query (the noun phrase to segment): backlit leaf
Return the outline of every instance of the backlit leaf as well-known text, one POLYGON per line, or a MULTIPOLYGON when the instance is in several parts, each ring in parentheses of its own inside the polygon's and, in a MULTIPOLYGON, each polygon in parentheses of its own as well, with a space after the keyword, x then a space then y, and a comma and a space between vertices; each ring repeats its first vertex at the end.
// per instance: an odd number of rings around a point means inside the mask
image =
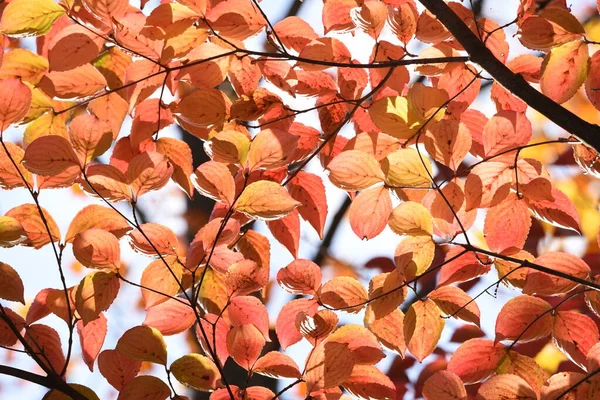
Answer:
POLYGON ((359 193, 352 203, 349 210, 349 217, 351 228, 358 237, 364 240, 372 239, 378 235, 384 230, 391 212, 392 206, 391 200, 388 189, 384 185, 367 189, 359 193))
POLYGON ((93 371, 93 365, 103 345, 107 331, 107 318, 101 313, 98 318, 84 326, 84 322, 81 320, 76 324, 82 351, 82 356, 90 371, 93 371))
MULTIPOLYGON (((11 124, 21 121, 29 111, 32 100, 32 92, 30 88, 17 79, 8 79, 2 81, 2 85, 0 91, 0 131, 4 132, 11 124)), ((7 13, 5 9, 3 16, 7 13)), ((2 25, 0 22, 0 28, 2 25)))
POLYGON ((252 324, 247 324, 231 328, 227 335, 227 348, 232 358, 242 367, 247 370, 250 370, 259 357, 265 344, 265 339, 261 332, 252 324))
POLYGON ((27 148, 23 159, 23 163, 28 170, 34 173, 42 175, 55 175, 60 173, 70 167, 79 165, 79 161, 76 154, 73 149, 72 145, 64 137, 54 135, 40 137, 33 141, 27 148))
POLYGON ((173 362, 169 368, 177 380, 187 386, 197 390, 208 391, 214 390, 217 386, 217 382, 221 376, 215 364, 208 358, 199 354, 191 353, 181 357, 173 362))
MULTIPOLYGON (((582 279, 587 279, 590 272, 590 267, 580 258, 568 253, 556 252, 546 252, 534 260, 534 263, 568 275, 582 279)), ((525 285, 522 291, 527 294, 533 294, 553 296, 561 293, 565 293, 576 287, 577 283, 567 279, 554 276, 531 269, 527 276, 525 285)))
POLYGON ((283 187, 276 183, 271 181, 259 181, 250 184, 243 191, 235 205, 235 210, 242 212, 256 219, 271 220, 280 218, 290 213, 295 208, 301 204, 292 198, 289 194, 283 187))
POLYGON ((73 252, 77 260, 82 264, 88 267, 102 269, 115 270, 120 267, 120 248, 118 239, 111 233, 102 229, 94 228, 82 232, 76 235, 73 241, 73 252))
POLYGON ((121 390, 124 385, 136 376, 139 371, 141 366, 141 362, 124 356, 116 350, 103 350, 98 357, 98 367, 101 373, 112 386, 116 389, 121 390))
POLYGON ((440 338, 445 322, 441 316, 441 312, 437 305, 430 299, 427 299, 422 301, 418 301, 411 305, 404 318, 404 334, 408 349, 417 360, 421 363, 435 349, 440 338))
POLYGON ((465 384, 472 384, 480 382, 486 379, 494 373, 505 354, 504 346, 497 344, 490 340, 477 338, 471 339, 461 344, 451 357, 448 366, 447 370, 457 375, 465 384))
POLYGON ((358 190, 363 190, 375 184, 384 180, 384 175, 376 159, 370 154, 357 150, 348 150, 341 153, 331 161, 327 167, 330 173, 329 177, 332 183, 340 188, 351 191, 358 190))
POLYGON ((119 291, 119 280, 115 273, 100 271, 96 271, 90 273, 85 276, 77 287, 75 298, 75 306, 85 326, 99 317, 102 312, 107 310, 116 298, 119 291))
POLYGON ((325 283, 321 288, 319 297, 320 301, 334 308, 343 310, 344 312, 355 313, 364 307, 368 296, 364 286, 357 280, 351 277, 341 276, 342 277, 337 277, 325 283))
POLYGON ((452 372, 443 370, 444 371, 437 371, 426 380, 423 387, 423 397, 427 400, 467 400, 467 393, 464 385, 460 378, 452 372))
POLYGON ((511 374, 504 374, 493 377, 481 385, 478 391, 478 398, 485 400, 497 400, 513 398, 527 400, 536 400, 538 397, 534 390, 519 376, 511 374))
POLYGON ((558 103, 564 103, 572 97, 587 78, 589 63, 588 45, 582 41, 572 41, 553 48, 550 51, 546 56, 542 65, 542 73, 540 81, 540 86, 542 93, 558 103))
POLYGON ((15 37, 34 36, 44 35, 51 29, 52 25, 59 17, 65 13, 64 9, 54 2, 50 0, 14 0, 3 11, 0 23, 0 31, 6 35, 15 37))
POLYGON ((196 316, 188 301, 183 299, 170 299, 150 307, 147 311, 143 324, 154 328, 161 332, 165 336, 174 335, 188 330, 196 321, 196 316))
POLYGON ((24 286, 20 276, 16 270, 6 263, 0 262, 0 298, 11 301, 16 301, 25 304, 24 295, 24 286))
POLYGON ((292 358, 285 354, 275 351, 271 351, 258 359, 254 365, 253 371, 260 374, 271 377, 299 378, 301 375, 299 368, 292 358))
POLYGON ((505 303, 497 317, 496 324, 496 341, 501 341, 506 340, 518 342, 527 342, 543 338, 549 335, 553 328, 553 319, 550 312, 552 308, 550 304, 544 300, 536 297, 526 295, 522 295, 514 298, 505 303))
POLYGON ((116 350, 125 356, 135 360, 146 361, 166 365, 167 359, 167 353, 166 344, 163 339, 162 334, 156 329, 146 326, 141 325, 132 328, 126 331, 120 338, 116 346, 116 350))

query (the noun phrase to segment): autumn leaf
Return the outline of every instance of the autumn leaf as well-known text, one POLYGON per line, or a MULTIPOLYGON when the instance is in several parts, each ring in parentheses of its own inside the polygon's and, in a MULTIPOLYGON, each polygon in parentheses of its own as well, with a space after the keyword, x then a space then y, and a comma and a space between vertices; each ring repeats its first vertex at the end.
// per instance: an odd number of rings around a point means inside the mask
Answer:
POLYGON ((15 0, 4 9, 0 23, 0 31, 9 36, 19 37, 30 36, 38 36, 46 34, 51 28, 53 23, 62 15, 66 12, 64 9, 54 2, 50 0, 15 0))
POLYGON ((169 368, 177 380, 187 386, 197 390, 208 391, 216 389, 218 380, 221 376, 215 364, 208 358, 199 354, 191 353, 181 357, 173 362, 169 368))
POLYGON ((126 331, 120 338, 117 343, 116 350, 123 355, 132 359, 142 361, 146 361, 166 365, 167 359, 167 349, 161 333, 157 330, 151 327, 141 325, 132 328, 126 331))
POLYGON ((292 210, 301 204, 292 198, 286 190, 277 183, 269 181, 258 181, 247 186, 239 197, 235 205, 235 210, 242 212, 256 219, 271 220, 277 219, 289 214, 292 210))

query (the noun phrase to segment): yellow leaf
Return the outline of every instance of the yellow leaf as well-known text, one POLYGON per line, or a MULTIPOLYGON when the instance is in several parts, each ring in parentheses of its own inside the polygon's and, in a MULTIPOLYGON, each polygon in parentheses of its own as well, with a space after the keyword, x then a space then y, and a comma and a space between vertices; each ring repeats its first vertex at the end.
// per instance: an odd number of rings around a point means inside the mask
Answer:
POLYGON ((431 174, 432 168, 429 159, 425 156, 420 156, 416 149, 412 148, 407 148, 398 150, 388 155, 381 163, 382 169, 385 175, 386 183, 391 186, 410 187, 429 187, 431 180, 431 174))
POLYGON ((235 205, 235 210, 246 214, 255 219, 272 220, 278 219, 290 213, 295 208, 302 204, 293 199, 285 189, 280 185, 271 181, 259 181, 251 184, 246 187, 238 199, 235 205))
POLYGON ((8 4, 4 10, 0 23, 0 31, 9 36, 15 37, 36 36, 44 35, 50 30, 55 20, 65 13, 65 10, 57 4, 50 0, 14 0, 8 4))
POLYGON ((216 390, 217 382, 220 378, 220 374, 215 364, 208 358, 199 354, 191 353, 181 357, 172 363, 170 369, 173 374, 178 381, 187 386, 198 390, 207 391, 216 390))
POLYGON ((141 325, 131 328, 122 335, 117 344, 116 349, 123 355, 132 359, 157 363, 162 365, 166 365, 167 355, 166 343, 164 342, 162 334, 157 330, 151 327, 141 325))

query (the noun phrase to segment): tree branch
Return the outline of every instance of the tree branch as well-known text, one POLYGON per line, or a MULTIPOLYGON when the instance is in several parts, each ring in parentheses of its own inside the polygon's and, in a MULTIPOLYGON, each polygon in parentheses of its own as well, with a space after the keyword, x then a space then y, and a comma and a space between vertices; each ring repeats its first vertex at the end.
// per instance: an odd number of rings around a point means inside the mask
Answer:
POLYGON ((494 79, 508 90, 523 100, 531 107, 559 126, 572 134, 600 153, 600 127, 589 123, 550 99, 529 85, 521 75, 513 73, 505 64, 495 57, 492 53, 469 28, 450 8, 443 0, 420 0, 423 5, 438 18, 441 23, 448 29, 468 53, 471 61, 479 65, 489 73, 494 79))

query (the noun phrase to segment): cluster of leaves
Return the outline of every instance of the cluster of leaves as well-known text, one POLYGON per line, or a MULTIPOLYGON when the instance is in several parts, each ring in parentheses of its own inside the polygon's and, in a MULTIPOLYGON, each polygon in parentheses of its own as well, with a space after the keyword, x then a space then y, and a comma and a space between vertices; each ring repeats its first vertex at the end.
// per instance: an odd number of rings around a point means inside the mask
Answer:
MULTIPOLYGON (((63 287, 43 289, 29 304, 26 316, 0 304, 0 344, 4 347, 22 346, 47 375, 24 374, 3 366, 0 371, 50 387, 47 399, 99 397, 88 387, 66 383, 73 342, 70 336, 65 356, 58 332, 39 321, 53 313, 78 333, 83 359, 92 371, 94 364, 123 399, 186 398, 176 393, 170 377, 196 390, 213 391, 211 399, 272 399, 301 382, 311 398, 336 399, 351 395, 378 399, 402 397, 403 386, 375 366, 385 355, 383 348, 421 362, 435 352, 448 316, 479 326, 480 310, 463 282, 472 283, 496 268, 499 280, 521 293, 503 305, 497 320, 495 341, 477 337, 462 342, 447 364, 435 364, 419 390, 426 399, 464 399, 476 393, 479 399, 556 399, 576 390, 576 398, 597 398, 600 389, 600 333, 592 316, 572 310, 557 310, 569 300, 584 298, 592 312, 600 315, 600 285, 585 260, 566 252, 548 251, 537 255, 525 250, 534 219, 579 232, 581 222, 575 205, 553 182, 542 161, 521 156, 525 148, 570 142, 576 162, 591 176, 600 176, 598 151, 573 137, 531 143, 534 128, 526 114, 529 105, 494 81, 489 94, 497 112, 489 118, 471 107, 485 79, 448 26, 413 0, 325 0, 322 15, 324 37, 299 17, 288 17, 272 25, 257 0, 167 0, 149 11, 144 0, 138 9, 124 0, 13 0, 2 4, 0 26, 0 132, 16 124, 26 125, 19 144, 0 139, 0 186, 4 189, 24 188, 32 199, 0 216, 0 246, 52 246, 63 287), (388 227, 399 236, 391 269, 376 274, 366 287, 355 277, 337 276, 323 282, 320 265, 298 257, 302 219, 323 238, 328 211, 323 178, 302 169, 314 158, 328 171, 329 181, 353 197, 348 217, 353 231, 362 239, 373 239, 388 227), (209 222, 198 231, 191 243, 183 244, 169 227, 153 222, 139 223, 136 210, 142 195, 162 189, 171 179, 191 198, 196 192, 217 201, 209 222), (114 349, 103 349, 108 311, 123 283, 140 287, 146 316, 143 324, 124 331, 114 349), (313 346, 302 368, 284 351, 262 351, 271 337, 264 293, 272 274, 282 288, 299 297, 282 306, 276 319, 276 336, 283 350, 305 338, 313 346), (99 201, 78 211, 64 236, 53 217, 41 205, 46 189, 76 186, 99 201), (515 345, 549 338, 582 370, 549 374, 515 345), (222 371, 229 356, 249 373, 296 379, 278 394, 262 386, 236 387, 222 371), (138 283, 129 281, 121 267, 121 237, 151 259, 138 283), (194 330, 204 354, 190 353, 169 363, 164 336, 179 334, 194 330), (160 135, 163 129, 176 123, 201 141, 211 160, 195 166, 190 147, 182 140, 160 135), (270 239, 248 227, 251 220, 261 220, 296 260, 284 267, 271 262, 270 239), (68 286, 61 261, 66 250, 91 271, 77 284, 68 286), (374 47, 364 65, 344 42, 350 34, 369 36, 374 47), (165 366, 168 379, 138 374, 143 361, 165 366), (485 210, 483 246, 471 243, 478 210, 485 210), (316 97, 315 107, 295 111, 285 102, 288 97, 316 97), (407 303, 408 290, 437 275, 433 288, 407 303), (263 34, 272 51, 246 49, 245 40, 263 34), (337 325, 340 313, 364 313, 364 324, 337 325), (297 121, 296 115, 316 110, 319 130, 297 121), (416 59, 406 48, 415 40, 428 44, 416 59), (35 52, 20 46, 19 37, 37 36, 35 52), (126 133, 120 128, 128 114, 134 122, 126 133), (350 138, 339 133, 347 123, 354 129, 350 138), (421 74, 423 82, 411 82, 411 72, 421 74), (131 217, 115 205, 129 204, 131 217), (163 103, 165 89, 175 100, 163 103)), ((538 83, 542 93, 558 104, 576 95, 583 84, 590 103, 600 110, 600 51, 589 57, 592 41, 563 1, 539 2, 522 0, 514 18, 522 45, 546 55, 525 54, 510 59, 504 27, 488 18, 478 18, 463 3, 438 1, 526 85, 538 83)), ((0 262, 0 298, 25 303, 23 282, 14 268, 0 262)))

